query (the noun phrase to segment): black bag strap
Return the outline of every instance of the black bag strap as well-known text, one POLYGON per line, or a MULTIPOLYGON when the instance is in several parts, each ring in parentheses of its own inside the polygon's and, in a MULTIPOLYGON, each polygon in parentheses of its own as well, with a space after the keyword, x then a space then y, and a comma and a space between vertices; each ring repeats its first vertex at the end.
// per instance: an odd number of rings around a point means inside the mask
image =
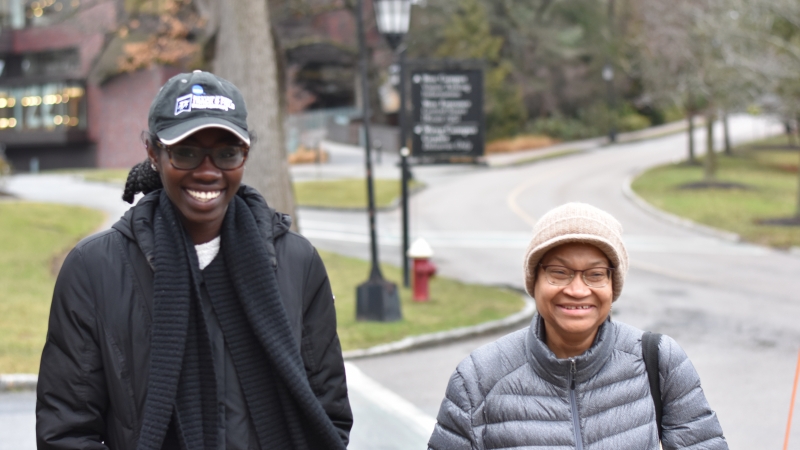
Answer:
POLYGON ((662 422, 663 411, 659 373, 659 345, 662 335, 645 331, 642 337, 642 352, 645 366, 649 381, 651 394, 655 408, 657 426, 658 430, 659 441, 661 441, 663 433, 662 422))

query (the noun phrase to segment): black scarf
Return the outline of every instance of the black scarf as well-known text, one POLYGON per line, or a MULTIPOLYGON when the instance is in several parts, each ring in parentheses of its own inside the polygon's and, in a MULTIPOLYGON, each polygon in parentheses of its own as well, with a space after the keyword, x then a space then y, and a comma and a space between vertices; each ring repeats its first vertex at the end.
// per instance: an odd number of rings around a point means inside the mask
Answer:
MULTIPOLYGON (((246 202, 237 195, 230 203, 222 227, 221 255, 224 263, 206 274, 206 284, 235 365, 259 442, 263 449, 344 449, 341 438, 311 389, 307 379, 298 344, 294 339, 282 304, 274 267, 266 243, 246 202)), ((176 433, 184 449, 216 449, 217 395, 209 342, 199 300, 198 265, 193 245, 184 231, 166 194, 162 190, 154 219, 155 249, 154 297, 149 380, 138 450, 161 450, 168 430, 176 433)))

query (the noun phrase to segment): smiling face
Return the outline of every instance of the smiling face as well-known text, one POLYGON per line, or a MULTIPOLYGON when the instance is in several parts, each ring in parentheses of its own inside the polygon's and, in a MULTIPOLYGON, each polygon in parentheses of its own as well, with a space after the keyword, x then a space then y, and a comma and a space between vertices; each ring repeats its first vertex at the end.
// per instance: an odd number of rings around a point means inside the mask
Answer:
MULTIPOLYGON (((239 189, 245 166, 230 170, 220 170, 211 162, 211 157, 207 155, 197 168, 189 170, 176 169, 171 163, 167 151, 148 144, 147 150, 150 159, 155 165, 160 175, 166 194, 178 210, 183 224, 195 244, 205 243, 218 236, 228 205, 239 189)), ((239 139, 231 133, 217 128, 208 128, 196 132, 177 144, 188 145, 204 148, 214 148, 229 144, 239 144, 239 139)))
MULTIPOLYGON (((555 286, 549 283, 541 266, 538 266, 534 291, 534 295, 538 312, 544 320, 547 344, 560 359, 581 354, 591 345, 600 326, 606 319, 610 311, 613 298, 612 282, 601 288, 590 288, 584 282, 580 273, 576 273, 572 281, 567 286, 555 286)), ((605 254, 596 247, 588 244, 570 243, 553 248, 539 261, 543 265, 560 265, 576 270, 583 270, 595 267, 610 267, 609 261, 605 254)))

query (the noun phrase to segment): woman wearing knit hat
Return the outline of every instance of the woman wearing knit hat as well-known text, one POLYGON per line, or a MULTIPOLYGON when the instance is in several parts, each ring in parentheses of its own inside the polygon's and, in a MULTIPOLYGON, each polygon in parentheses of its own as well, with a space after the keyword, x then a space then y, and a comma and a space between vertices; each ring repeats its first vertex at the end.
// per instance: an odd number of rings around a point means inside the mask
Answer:
POLYGON ((290 230, 290 217, 272 210, 257 191, 240 183, 251 143, 244 100, 236 86, 207 72, 196 71, 172 77, 158 93, 151 106, 146 140, 147 159, 132 169, 122 198, 131 203, 138 192, 147 194, 109 230, 81 241, 66 259, 57 280, 37 388, 37 440, 39 449, 200 450, 346 449, 352 421, 331 289, 324 265, 310 242, 290 230))
POLYGON ((670 337, 650 334, 610 319, 611 304, 620 296, 629 264, 619 222, 609 214, 585 203, 569 203, 551 210, 537 222, 523 263, 526 290, 536 300, 537 312, 530 326, 478 349, 461 362, 451 378, 428 447, 433 450, 460 449, 533 448, 637 450, 662 448, 728 449, 716 416, 706 401, 698 375, 682 349, 670 337))

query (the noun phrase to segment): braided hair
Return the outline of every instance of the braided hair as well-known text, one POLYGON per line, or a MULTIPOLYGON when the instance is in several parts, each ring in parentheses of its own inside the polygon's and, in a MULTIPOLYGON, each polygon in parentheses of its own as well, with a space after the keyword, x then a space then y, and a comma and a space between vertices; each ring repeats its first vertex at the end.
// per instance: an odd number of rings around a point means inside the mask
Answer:
MULTIPOLYGON (((149 159, 145 160, 135 165, 129 172, 122 197, 123 201, 132 204, 136 194, 140 192, 144 194, 163 188, 162 182, 160 176, 157 171, 153 168, 149 159)), ((143 141, 148 145, 155 143, 157 138, 153 135, 149 133, 143 133, 143 141)))

